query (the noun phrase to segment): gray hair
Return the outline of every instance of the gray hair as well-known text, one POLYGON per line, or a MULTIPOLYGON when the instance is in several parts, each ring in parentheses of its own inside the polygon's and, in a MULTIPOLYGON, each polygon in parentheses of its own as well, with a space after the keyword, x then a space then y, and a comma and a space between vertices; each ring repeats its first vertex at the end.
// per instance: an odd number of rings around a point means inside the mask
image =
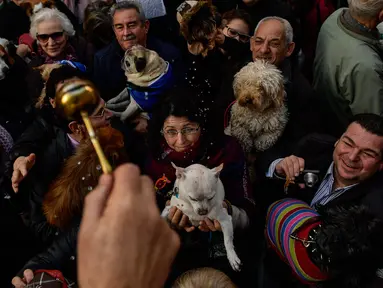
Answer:
POLYGON ((271 17, 266 17, 259 21, 254 31, 254 35, 255 35, 259 27, 262 23, 267 21, 270 20, 276 20, 283 24, 285 32, 286 45, 287 45, 293 42, 293 29, 290 23, 285 19, 280 17, 274 16, 269 16, 271 17))
POLYGON ((383 1, 381 0, 348 0, 349 8, 351 13, 357 17, 359 17, 363 19, 369 19, 376 18, 376 17, 380 12, 383 8, 383 1))
POLYGON ((145 14, 145 13, 141 5, 138 1, 132 0, 123 0, 125 1, 120 1, 115 4, 111 7, 110 14, 111 19, 112 17, 112 21, 113 23, 113 18, 116 12, 119 11, 131 9, 135 9, 139 15, 139 18, 141 22, 145 22, 147 20, 145 14))
POLYGON ((37 33, 37 26, 41 23, 48 20, 56 20, 60 21, 63 31, 69 36, 74 36, 75 32, 74 28, 72 24, 66 15, 59 11, 55 8, 43 8, 33 15, 31 18, 30 35, 35 39, 36 39, 37 33))

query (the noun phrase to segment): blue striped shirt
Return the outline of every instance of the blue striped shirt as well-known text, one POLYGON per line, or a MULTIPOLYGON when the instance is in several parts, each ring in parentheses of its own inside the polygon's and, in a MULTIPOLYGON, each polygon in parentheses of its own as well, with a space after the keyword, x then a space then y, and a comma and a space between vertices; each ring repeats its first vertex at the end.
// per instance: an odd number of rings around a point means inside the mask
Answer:
POLYGON ((312 207, 317 204, 325 205, 340 196, 351 188, 358 184, 355 184, 351 185, 333 190, 334 180, 334 162, 332 162, 330 166, 315 195, 311 202, 311 207, 312 207))
MULTIPOLYGON (((313 207, 317 204, 325 205, 340 196, 347 191, 353 187, 358 184, 354 184, 349 186, 338 188, 333 191, 334 179, 334 162, 332 162, 325 176, 320 185, 311 202, 311 207, 313 207)), ((273 161, 269 168, 268 172, 266 174, 267 177, 273 177, 275 174, 275 168, 278 163, 284 159, 278 159, 273 161)))

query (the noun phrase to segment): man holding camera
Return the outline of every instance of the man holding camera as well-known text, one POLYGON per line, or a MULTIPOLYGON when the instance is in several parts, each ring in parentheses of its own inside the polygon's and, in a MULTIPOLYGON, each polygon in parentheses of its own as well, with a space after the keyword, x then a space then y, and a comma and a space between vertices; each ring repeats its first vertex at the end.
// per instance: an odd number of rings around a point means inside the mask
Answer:
POLYGON ((341 137, 336 142, 322 135, 312 135, 304 138, 297 146, 294 155, 281 159, 277 159, 270 165, 267 176, 294 181, 295 185, 291 184, 284 188, 289 197, 299 198, 314 206, 319 205, 366 205, 378 217, 383 219, 383 193, 381 193, 383 186, 383 117, 373 114, 358 114, 341 137), (307 183, 307 176, 311 176, 313 183, 307 183))

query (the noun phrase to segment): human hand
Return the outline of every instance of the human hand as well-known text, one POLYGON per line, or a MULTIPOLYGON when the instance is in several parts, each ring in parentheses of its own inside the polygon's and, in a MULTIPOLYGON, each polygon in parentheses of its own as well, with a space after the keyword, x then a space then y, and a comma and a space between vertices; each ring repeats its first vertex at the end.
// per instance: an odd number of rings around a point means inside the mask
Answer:
POLYGON ((23 279, 17 276, 12 279, 12 285, 16 288, 18 288, 25 287, 34 277, 33 271, 29 269, 26 269, 23 274, 25 274, 24 275, 23 279))
POLYGON ((32 153, 30 155, 26 157, 22 156, 18 157, 15 161, 13 165, 12 183, 12 187, 15 193, 18 193, 18 188, 20 183, 27 175, 30 169, 34 166, 36 158, 36 154, 32 153))
POLYGON ((19 44, 16 51, 17 55, 21 57, 22 58, 23 58, 28 55, 31 51, 28 45, 24 44, 19 44))
POLYGON ((162 287, 167 278, 172 263, 180 246, 180 241, 178 236, 161 217, 155 201, 155 194, 153 182, 146 176, 140 176, 140 170, 135 166, 128 163, 119 167, 111 174, 101 176, 98 186, 86 197, 84 211, 79 233, 78 248, 78 278, 80 287, 85 288, 124 287, 162 287))
POLYGON ((275 172, 279 175, 285 176, 290 180, 294 180, 304 169, 305 163, 304 159, 293 155, 290 156, 285 158, 280 162, 276 165, 275 172))
POLYGON ((221 225, 220 224, 218 220, 212 220, 208 218, 206 218, 202 221, 200 221, 198 229, 202 231, 203 232, 210 232, 222 231, 221 225))
POLYGON ((195 227, 191 225, 188 216, 184 215, 183 212, 176 207, 174 205, 169 211, 168 220, 170 221, 171 225, 175 227, 180 230, 184 229, 185 231, 190 232, 194 231, 195 229, 195 227))
POLYGON ((135 129, 137 132, 142 133, 146 133, 148 130, 148 121, 147 119, 140 116, 138 116, 131 122, 135 124, 136 124, 135 129))

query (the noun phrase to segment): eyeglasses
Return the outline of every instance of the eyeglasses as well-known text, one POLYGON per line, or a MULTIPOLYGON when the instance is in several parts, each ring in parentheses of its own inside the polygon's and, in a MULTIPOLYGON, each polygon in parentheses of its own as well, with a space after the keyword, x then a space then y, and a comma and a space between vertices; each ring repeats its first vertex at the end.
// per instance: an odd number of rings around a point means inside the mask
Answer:
POLYGON ((180 130, 181 131, 174 129, 161 130, 161 134, 170 138, 174 138, 175 137, 180 133, 184 136, 187 136, 195 134, 200 130, 200 129, 199 125, 198 127, 186 127, 180 130))
POLYGON ((56 32, 49 34, 36 34, 36 38, 37 38, 39 42, 44 43, 48 42, 48 41, 50 37, 53 41, 58 41, 62 40, 64 35, 64 31, 60 31, 62 32, 56 32))
POLYGON ((93 117, 102 118, 104 116, 106 108, 106 102, 103 107, 94 115, 90 116, 93 117))
POLYGON ((232 28, 226 25, 225 27, 227 28, 228 34, 229 37, 234 38, 238 37, 240 42, 247 43, 250 41, 251 36, 246 34, 243 34, 232 28))

